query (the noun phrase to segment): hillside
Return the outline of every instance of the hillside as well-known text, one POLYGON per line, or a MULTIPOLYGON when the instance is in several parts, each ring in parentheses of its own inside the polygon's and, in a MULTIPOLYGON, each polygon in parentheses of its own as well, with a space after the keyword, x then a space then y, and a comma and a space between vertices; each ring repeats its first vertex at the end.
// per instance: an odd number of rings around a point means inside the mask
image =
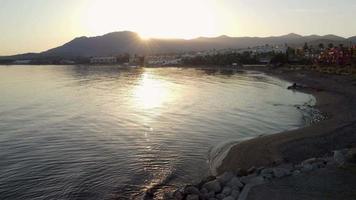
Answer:
POLYGON ((282 45, 287 44, 290 46, 300 46, 307 42, 308 44, 316 46, 321 43, 326 44, 332 43, 336 45, 341 44, 347 45, 351 41, 356 43, 356 36, 348 39, 334 35, 329 35, 321 36, 317 35, 303 36, 293 33, 281 36, 261 37, 235 37, 223 36, 211 38, 205 37, 201 37, 189 40, 179 39, 158 39, 142 40, 137 33, 127 31, 122 32, 115 32, 106 34, 101 36, 91 37, 79 37, 61 46, 36 54, 26 54, 4 57, 1 58, 6 59, 31 59, 37 57, 45 58, 50 57, 83 57, 116 55, 125 53, 136 54, 159 53, 174 53, 190 51, 199 51, 213 49, 240 48, 245 48, 269 44, 272 45, 282 45))

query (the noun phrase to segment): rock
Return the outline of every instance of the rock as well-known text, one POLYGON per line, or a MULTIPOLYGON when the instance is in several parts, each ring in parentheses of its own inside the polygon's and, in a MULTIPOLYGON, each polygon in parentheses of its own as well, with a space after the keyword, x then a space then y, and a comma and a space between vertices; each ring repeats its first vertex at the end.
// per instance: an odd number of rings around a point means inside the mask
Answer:
POLYGON ((301 169, 302 172, 308 172, 313 170, 313 166, 310 164, 307 164, 303 165, 303 167, 301 169))
POLYGON ((186 186, 184 189, 184 194, 188 195, 191 194, 198 194, 199 196, 200 192, 199 189, 194 186, 186 186))
POLYGON ((300 170, 294 170, 292 174, 294 176, 296 176, 302 173, 301 172, 300 170))
POLYGON ((282 168, 274 168, 273 171, 274 176, 278 178, 279 178, 290 175, 290 171, 286 169, 282 168))
POLYGON ((218 180, 215 180, 208 182, 203 185, 203 188, 206 188, 209 192, 213 191, 213 192, 217 193, 221 191, 221 185, 218 180))
POLYGON ((226 172, 221 175, 217 177, 217 179, 221 184, 225 185, 234 177, 236 176, 231 172, 226 172))
POLYGON ((239 169, 236 171, 236 175, 240 177, 245 176, 249 175, 248 174, 247 170, 243 169, 239 169))
POLYGON ((321 158, 311 158, 309 159, 308 159, 302 162, 302 166, 307 165, 305 164, 309 164, 313 165, 314 168, 321 168, 325 166, 326 160, 321 158))
POLYGON ((256 171, 256 167, 252 166, 254 167, 252 167, 247 170, 247 174, 251 174, 255 172, 256 171))
POLYGON ((211 198, 215 198, 215 192, 211 192, 203 194, 200 195, 201 199, 206 200, 211 198))
POLYGON ((310 158, 306 160, 305 160, 300 164, 304 165, 307 164, 311 164, 315 162, 316 162, 317 159, 315 158, 310 158))
POLYGON ((223 199, 224 200, 235 200, 235 198, 231 196, 229 196, 223 199))
POLYGON ((326 165, 324 161, 320 162, 316 162, 312 164, 313 168, 315 169, 324 168, 326 165))
POLYGON ((200 188, 206 183, 211 181, 216 180, 216 177, 212 176, 209 176, 207 177, 202 180, 201 180, 199 184, 197 184, 197 187, 200 188))
POLYGON ((334 151, 334 155, 333 156, 334 160, 339 166, 343 166, 344 165, 346 161, 346 157, 343 152, 344 151, 338 150, 336 151, 334 151))
POLYGON ((202 188, 200 191, 201 194, 208 194, 209 192, 206 188, 202 188))
POLYGON ((216 192, 212 191, 207 194, 208 198, 214 198, 215 197, 215 193, 216 192))
POLYGON ((221 194, 217 194, 216 197, 217 199, 221 200, 225 198, 226 196, 224 194, 220 193, 221 194))
POLYGON ((223 194, 226 196, 229 196, 231 194, 232 190, 233 189, 227 186, 223 188, 222 193, 223 194))
POLYGON ((232 190, 231 195, 233 197, 236 199, 238 198, 240 194, 239 190, 232 190))
POLYGON ((217 200, 219 199, 213 198, 209 198, 209 200, 217 200))
POLYGON ((230 188, 238 190, 243 187, 243 185, 239 179, 240 178, 235 177, 231 179, 230 182, 227 183, 227 187, 228 185, 230 188))
POLYGON ((173 193, 173 198, 176 200, 183 200, 184 196, 182 192, 178 190, 173 193))
POLYGON ((240 178, 240 180, 243 184, 247 184, 251 179, 257 177, 257 175, 255 174, 250 174, 252 175, 245 176, 240 178))
POLYGON ((356 162, 356 148, 353 148, 348 151, 346 156, 347 162, 355 164, 356 162))
POLYGON ((260 174, 262 171, 262 170, 266 169, 264 167, 260 167, 256 169, 256 174, 260 174))
POLYGON ((263 174, 265 175, 261 175, 264 179, 269 180, 273 179, 273 174, 263 174))
POLYGON ((253 187, 255 186, 251 184, 247 184, 243 189, 240 194, 238 199, 241 200, 246 200, 248 196, 248 194, 250 191, 252 187, 253 187))
POLYGON ((186 197, 186 200, 199 200, 199 195, 193 194, 189 195, 186 197))
POLYGON ((273 169, 271 168, 266 168, 262 170, 261 169, 260 175, 264 177, 264 178, 271 179, 273 176, 273 169))
POLYGON ((264 182, 264 178, 262 176, 258 176, 255 174, 253 174, 248 176, 242 177, 241 176, 240 181, 246 185, 247 184, 260 184, 264 182))

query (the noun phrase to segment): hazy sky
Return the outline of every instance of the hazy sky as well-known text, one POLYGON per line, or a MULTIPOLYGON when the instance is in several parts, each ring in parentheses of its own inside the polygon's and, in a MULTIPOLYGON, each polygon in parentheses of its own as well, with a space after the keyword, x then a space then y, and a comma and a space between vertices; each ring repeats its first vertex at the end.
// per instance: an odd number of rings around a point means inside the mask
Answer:
POLYGON ((313 34, 335 34, 346 37, 356 35, 356 0, 0 0, 0 55, 6 55, 29 52, 39 52, 65 43, 77 36, 93 36, 115 31, 129 30, 137 32, 144 38, 154 37, 177 38, 192 38, 200 36, 216 36, 220 35, 239 36, 260 36, 281 35, 293 32, 304 35, 313 34))

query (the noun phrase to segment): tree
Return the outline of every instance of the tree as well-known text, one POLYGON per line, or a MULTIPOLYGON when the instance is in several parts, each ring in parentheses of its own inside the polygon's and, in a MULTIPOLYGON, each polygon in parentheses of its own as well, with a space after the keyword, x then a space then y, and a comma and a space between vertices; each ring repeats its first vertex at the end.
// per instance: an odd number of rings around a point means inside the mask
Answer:
POLYGON ((333 43, 329 43, 328 45, 328 49, 329 47, 330 49, 334 47, 333 43))
POLYGON ((288 58, 286 54, 280 53, 278 54, 277 54, 271 59, 271 63, 274 64, 284 64, 288 62, 288 58))
POLYGON ((318 46, 320 50, 323 50, 324 48, 324 44, 322 43, 321 42, 318 46))
POLYGON ((304 51, 308 51, 309 49, 309 48, 307 41, 304 45, 303 49, 304 51))

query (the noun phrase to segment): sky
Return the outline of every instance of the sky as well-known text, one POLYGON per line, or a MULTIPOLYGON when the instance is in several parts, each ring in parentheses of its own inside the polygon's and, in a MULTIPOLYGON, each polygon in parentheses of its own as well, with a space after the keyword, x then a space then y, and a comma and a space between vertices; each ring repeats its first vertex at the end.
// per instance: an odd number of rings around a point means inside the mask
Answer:
POLYGON ((356 0, 213 0, 0 0, 0 55, 10 55, 31 52, 40 52, 63 44, 77 37, 102 35, 110 32, 127 30, 137 32, 143 39, 150 38, 180 38, 189 39, 201 36, 212 37, 223 35, 236 36, 276 36, 291 33, 306 35, 317 34, 321 35, 334 34, 345 37, 356 36, 356 0))

